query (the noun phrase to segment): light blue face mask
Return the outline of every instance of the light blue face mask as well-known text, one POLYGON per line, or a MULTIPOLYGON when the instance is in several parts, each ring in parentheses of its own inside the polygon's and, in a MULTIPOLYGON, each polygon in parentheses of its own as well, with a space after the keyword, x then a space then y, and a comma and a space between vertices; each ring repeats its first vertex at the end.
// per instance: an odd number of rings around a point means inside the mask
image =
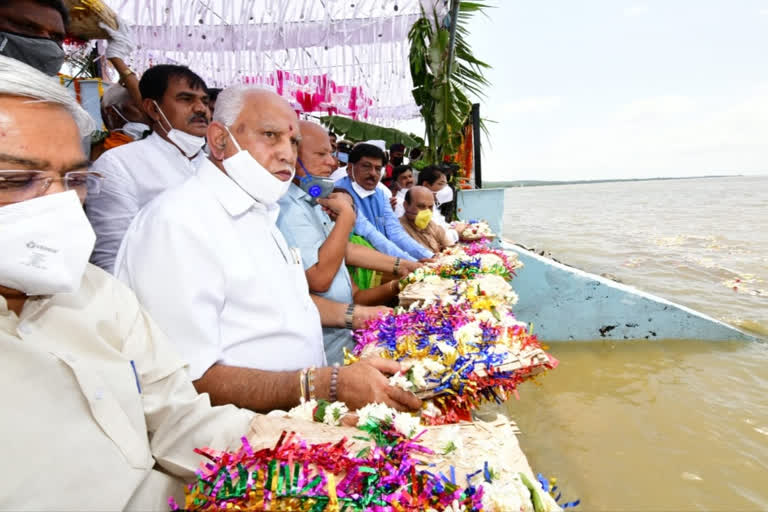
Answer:
POLYGON ((312 204, 316 204, 317 199, 326 198, 332 193, 335 187, 335 183, 332 179, 313 176, 306 168, 301 160, 302 159, 296 159, 306 175, 299 180, 299 187, 312 198, 312 204))
POLYGON ((15 59, 27 64, 50 76, 55 76, 61 68, 65 58, 64 52, 57 42, 47 38, 26 36, 10 32, 0 31, 0 55, 15 59))

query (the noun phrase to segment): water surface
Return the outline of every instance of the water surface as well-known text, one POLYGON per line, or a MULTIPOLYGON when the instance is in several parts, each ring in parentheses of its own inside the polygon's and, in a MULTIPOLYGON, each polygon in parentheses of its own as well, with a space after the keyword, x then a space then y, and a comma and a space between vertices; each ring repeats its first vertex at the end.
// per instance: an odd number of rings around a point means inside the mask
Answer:
MULTIPOLYGON (((560 367, 534 382, 520 386, 520 401, 511 401, 504 407, 521 427, 521 444, 535 470, 558 477, 568 498, 582 497, 582 510, 768 510, 768 343, 736 343, 664 340, 636 342, 567 342, 550 344, 550 351, 562 361, 560 367)), ((768 177, 754 177, 541 187, 507 190, 505 204, 505 237, 550 253, 561 261, 598 274, 604 274, 761 334, 768 332, 768 177)))

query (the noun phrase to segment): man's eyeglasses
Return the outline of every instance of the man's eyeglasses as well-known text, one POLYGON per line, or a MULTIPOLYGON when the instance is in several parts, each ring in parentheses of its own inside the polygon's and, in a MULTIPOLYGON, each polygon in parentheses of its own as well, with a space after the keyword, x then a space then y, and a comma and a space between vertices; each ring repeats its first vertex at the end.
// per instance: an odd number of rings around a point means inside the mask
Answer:
POLYGON ((374 165, 368 162, 361 163, 355 164, 355 169, 361 171, 365 173, 373 173, 380 174, 382 167, 374 165))
POLYGON ((97 172, 87 171, 71 171, 59 177, 51 176, 50 172, 35 170, 0 170, 0 204, 7 204, 19 202, 43 196, 54 182, 61 182, 66 191, 74 190, 83 201, 87 195, 96 195, 100 193, 103 176, 97 172))

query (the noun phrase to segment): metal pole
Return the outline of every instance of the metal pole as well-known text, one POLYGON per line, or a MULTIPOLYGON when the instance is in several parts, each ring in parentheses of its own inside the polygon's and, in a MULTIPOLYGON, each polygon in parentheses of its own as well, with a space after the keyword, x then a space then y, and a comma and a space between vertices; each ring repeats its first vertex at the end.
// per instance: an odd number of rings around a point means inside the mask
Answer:
POLYGON ((446 78, 449 82, 452 71, 456 32, 457 26, 457 21, 461 0, 452 0, 450 34, 448 52, 448 57, 446 78))
POLYGON ((480 105, 476 103, 472 105, 471 113, 473 136, 473 157, 475 181, 475 185, 478 189, 482 188, 482 177, 481 154, 481 139, 480 134, 481 130, 480 123, 480 105))

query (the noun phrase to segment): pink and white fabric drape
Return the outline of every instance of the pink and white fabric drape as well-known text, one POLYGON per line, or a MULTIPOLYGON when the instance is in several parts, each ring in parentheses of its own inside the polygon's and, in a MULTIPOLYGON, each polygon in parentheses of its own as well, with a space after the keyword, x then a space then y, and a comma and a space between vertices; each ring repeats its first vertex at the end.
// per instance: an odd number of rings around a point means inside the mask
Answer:
POLYGON ((447 12, 447 0, 105 0, 118 14, 134 27, 138 48, 130 63, 139 73, 155 63, 184 63, 204 77, 209 86, 223 87, 235 83, 256 83, 273 89, 291 101, 299 111, 344 114, 371 122, 389 125, 400 120, 418 117, 419 113, 411 95, 412 86, 409 69, 407 35, 413 23, 421 16, 422 6, 429 16, 436 9, 440 20, 447 12))

